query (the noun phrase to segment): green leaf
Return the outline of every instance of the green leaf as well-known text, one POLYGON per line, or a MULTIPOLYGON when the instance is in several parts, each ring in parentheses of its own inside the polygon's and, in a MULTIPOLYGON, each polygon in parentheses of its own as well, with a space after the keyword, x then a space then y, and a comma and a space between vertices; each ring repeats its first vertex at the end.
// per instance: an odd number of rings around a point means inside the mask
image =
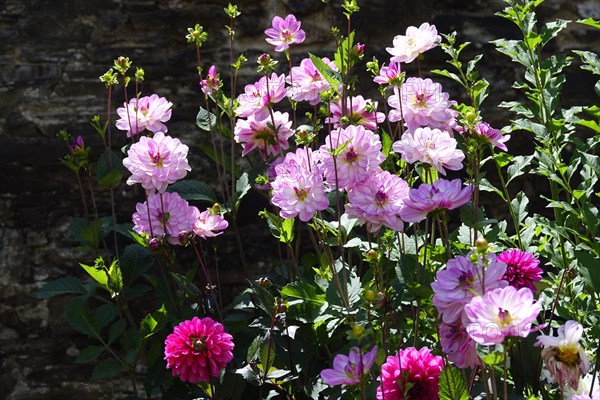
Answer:
POLYGON ((110 153, 104 152, 98 159, 96 165, 96 179, 101 186, 116 188, 120 185, 123 174, 123 170, 122 159, 120 155, 113 151, 108 152, 110 153), (109 167, 109 156, 111 158, 109 167))
POLYGON ((102 287, 108 291, 108 277, 107 272, 103 269, 99 269, 94 266, 90 266, 80 263, 80 266, 102 287))
POLYGON ((254 303, 261 309, 270 317, 272 315, 275 302, 274 296, 266 289, 261 286, 256 282, 252 280, 248 280, 254 295, 253 298, 254 303))
POLYGON ((149 249, 138 244, 131 244, 126 246, 120 258, 120 264, 124 282, 124 284, 130 287, 137 279, 149 270, 154 265, 154 257, 149 249))
POLYGON ((286 218, 288 219, 283 219, 281 226, 280 237, 280 241, 287 244, 291 244, 293 242, 294 238, 294 225, 295 219, 291 218, 286 218))
POLYGON ((201 129, 205 131, 210 132, 216 125, 217 117, 213 113, 209 113, 207 110, 200 106, 196 119, 196 125, 201 129))
POLYGON ((35 293, 36 298, 40 299, 44 299, 53 297, 59 295, 71 293, 87 295, 89 293, 86 289, 77 278, 71 276, 60 278, 54 281, 49 282, 40 289, 35 293))
POLYGON ((98 346, 92 345, 82 350, 74 361, 75 364, 86 364, 94 361, 101 355, 105 348, 104 346, 98 346))
POLYGON ((243 197, 248 193, 251 188, 249 181, 248 173, 244 172, 236 182, 236 192, 233 197, 234 203, 233 203, 236 210, 239 208, 240 202, 243 197))
POLYGON ((182 180, 170 185, 167 189, 168 192, 175 192, 179 194, 182 199, 189 200, 205 201, 211 205, 218 202, 217 198, 213 190, 206 183, 195 180, 182 180))
POLYGON ((110 292, 112 297, 117 296, 121 291, 123 287, 123 279, 121 269, 120 269, 118 260, 114 260, 109 268, 108 273, 109 280, 108 283, 108 288, 110 292))
POLYGON ((531 166, 531 161, 534 157, 530 155, 528 156, 516 156, 513 158, 513 162, 507 169, 507 177, 506 186, 514 179, 522 175, 526 172, 527 167, 531 166))
POLYGON ((71 234, 75 240, 79 241, 83 248, 86 249, 96 250, 99 248, 101 241, 105 234, 103 227, 108 221, 104 219, 97 218, 89 222, 84 218, 71 218, 69 222, 69 229, 71 234))
POLYGON ((450 72, 449 71, 445 69, 441 70, 437 69, 433 69, 431 72, 436 74, 450 79, 462 85, 463 86, 465 85, 460 77, 454 73, 450 72))
POLYGON ((309 52, 309 56, 313 63, 315 67, 318 71, 329 84, 334 91, 339 94, 339 84, 341 83, 341 79, 338 79, 339 74, 335 71, 330 68, 322 59, 310 53, 309 52))
POLYGON ((469 395, 467 387, 459 370, 452 366, 447 364, 440 374, 439 389, 439 400, 469 400, 469 395))
POLYGON ((594 52, 588 51, 582 51, 574 50, 574 52, 580 56, 582 61, 585 64, 581 66, 582 69, 591 71, 593 74, 600 75, 600 56, 594 52))
POLYGON ((511 202, 511 206, 516 218, 519 225, 524 221, 527 216, 527 207, 529 203, 529 199, 527 197, 523 192, 519 192, 516 196, 511 202))
POLYGON ((92 379, 94 380, 114 377, 120 373, 120 365, 116 360, 112 359, 108 359, 99 363, 95 368, 92 374, 92 379))
POLYGON ((140 323, 140 337, 145 338, 143 339, 150 337, 165 326, 167 321, 167 311, 163 303, 160 308, 151 314, 147 314, 140 323))
POLYGON ((587 25, 595 28, 600 29, 600 21, 594 20, 592 17, 581 20, 576 21, 581 24, 587 25))
POLYGON ((600 293, 600 259, 596 257, 588 251, 580 250, 575 250, 575 256, 577 260, 579 268, 579 271, 585 283, 597 293, 600 293))
POLYGON ((117 307, 113 304, 103 304, 95 310, 94 314, 94 318, 97 322, 100 329, 101 329, 107 326, 117 318, 118 314, 117 307))
POLYGON ((540 36, 542 40, 542 46, 545 46, 552 38, 556 37, 558 33, 566 27, 570 21, 566 20, 558 19, 557 20, 544 24, 540 30, 540 36))
POLYGON ((100 328, 97 322, 91 314, 87 303, 84 298, 79 297, 72 299, 66 309, 66 314, 67 320, 71 326, 80 332, 94 338, 100 339, 100 328))

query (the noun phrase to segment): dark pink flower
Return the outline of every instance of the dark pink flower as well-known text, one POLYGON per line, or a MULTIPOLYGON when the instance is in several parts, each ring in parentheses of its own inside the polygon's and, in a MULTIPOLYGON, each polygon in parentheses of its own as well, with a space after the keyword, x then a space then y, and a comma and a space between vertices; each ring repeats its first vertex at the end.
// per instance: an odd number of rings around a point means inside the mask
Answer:
POLYGON ((418 350, 412 346, 404 350, 399 350, 396 356, 389 356, 381 368, 381 374, 379 378, 380 384, 377 390, 377 400, 439 400, 439 382, 440 374, 443 369, 443 361, 442 357, 432 355, 428 348, 424 347, 418 350))
POLYGON ((223 230, 228 227, 228 222, 224 219, 222 215, 212 213, 210 208, 202 212, 198 212, 192 229, 194 233, 203 239, 205 239, 208 237, 214 237, 222 234, 224 232, 217 232, 223 230))
POLYGON ((231 335, 224 331, 223 325, 207 317, 200 319, 194 316, 193 320, 182 321, 165 340, 165 360, 167 360, 167 368, 172 370, 173 376, 178 376, 181 381, 193 383, 210 381, 211 377, 218 377, 220 372, 233 357, 232 351, 234 347, 231 335))
POLYGON ((540 282, 543 270, 538 267, 540 261, 531 254, 517 249, 513 249, 511 250, 506 250, 498 255, 497 260, 504 262, 507 266, 506 272, 502 279, 508 281, 510 285, 518 289, 526 287, 535 292, 536 288, 534 282, 540 282))
POLYGON ((486 122, 481 122, 474 127, 474 132, 489 142, 494 146, 499 148, 500 150, 504 151, 508 150, 505 142, 509 140, 511 136, 509 135, 503 135, 501 131, 497 129, 493 128, 486 122))
POLYGON ((275 16, 272 21, 272 27, 265 30, 265 34, 269 37, 265 40, 270 44, 275 46, 275 51, 280 52, 287 50, 292 43, 302 43, 305 39, 305 31, 300 28, 301 24, 294 15, 290 14, 284 19, 278 16, 275 16))
POLYGON ((400 63, 391 61, 389 66, 383 66, 380 70, 379 75, 372 80, 380 85, 387 84, 394 86, 400 86, 401 82, 401 70, 400 63))
POLYGON ((363 354, 361 350, 357 347, 351 348, 349 355, 339 354, 335 356, 333 363, 333 369, 325 369, 321 371, 321 376, 324 382, 329 385, 354 385, 359 384, 362 377, 367 374, 374 364, 377 354, 377 348, 375 345, 372 350, 363 354))
POLYGON ((201 80, 200 84, 202 92, 206 94, 211 94, 219 89, 221 84, 219 76, 216 72, 216 68, 213 64, 209 69, 205 79, 201 80))

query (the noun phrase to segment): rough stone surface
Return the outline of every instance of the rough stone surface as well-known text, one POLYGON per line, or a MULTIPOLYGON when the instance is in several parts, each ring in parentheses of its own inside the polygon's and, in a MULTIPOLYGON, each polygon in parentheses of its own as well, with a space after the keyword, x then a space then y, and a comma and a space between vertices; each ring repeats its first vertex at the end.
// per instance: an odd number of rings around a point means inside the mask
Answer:
MULTIPOLYGON (((74 250, 68 227, 68 217, 83 214, 73 176, 58 160, 65 153, 65 144, 54 136, 59 129, 82 135, 97 151, 101 146, 88 122, 94 114, 106 115, 106 91, 97 79, 119 55, 127 56, 146 70, 146 81, 139 87, 142 94, 158 93, 174 103, 170 132, 188 144, 192 151, 193 178, 208 179, 213 175, 212 164, 199 153, 198 144, 205 139, 193 124, 201 98, 195 74, 195 49, 185 43, 186 28, 200 22, 209 33, 211 39, 202 49, 202 63, 206 67, 214 63, 224 71, 229 61, 228 38, 224 25, 228 24, 222 9, 228 2, 216 0, 64 0, 4 0, 0 9, 0 151, 1 185, 0 202, 0 399, 107 399, 126 395, 127 381, 90 381, 91 367, 71 363, 87 341, 67 325, 63 311, 68 299, 62 297, 39 301, 33 293, 48 281, 70 274, 83 277, 77 263, 93 261, 93 255, 74 250)), ((366 44, 367 60, 376 55, 382 61, 389 59, 385 51, 396 34, 404 33, 406 26, 428 21, 436 24, 441 32, 459 31, 460 39, 474 42, 466 53, 486 52, 481 64, 482 72, 491 83, 490 105, 515 97, 510 86, 519 74, 487 41, 505 35, 514 35, 513 28, 492 13, 502 8, 502 1, 418 0, 410 1, 372 0, 361 2, 362 10, 354 19, 358 40, 366 44)), ((345 30, 339 6, 329 6, 318 0, 239 0, 238 5, 243 14, 236 22, 235 56, 242 52, 251 60, 240 71, 238 90, 255 77, 255 59, 263 52, 272 50, 264 41, 263 32, 274 15, 298 14, 307 33, 307 41, 293 50, 292 57, 297 63, 300 51, 328 55, 334 45, 328 30, 331 22, 345 30)), ((262 206, 257 196, 242 207, 239 227, 247 246, 246 256, 256 273, 267 267, 273 250, 268 232, 254 215, 262 206)), ((575 20, 588 17, 599 18, 600 8, 597 1, 548 0, 539 12, 543 18, 575 20)), ((551 44, 550 50, 566 52, 572 49, 598 50, 599 33, 573 23, 567 33, 551 44)), ((231 293, 244 280, 231 234, 220 237, 224 285, 231 293)), ((588 74, 571 67, 572 75, 566 87, 564 100, 567 105, 586 103, 593 97, 593 80, 588 74)), ((126 222, 140 193, 128 187, 118 192, 119 222, 126 222)), ((444 59, 441 50, 428 54, 422 68, 440 67, 444 59)), ((485 108, 492 122, 507 116, 498 110, 485 108)), ((99 212, 108 213, 108 202, 99 199, 99 212)), ((118 92, 113 95, 113 106, 122 102, 123 94, 118 92)), ((510 146, 516 148, 525 142, 514 136, 510 146)), ((445 91, 460 93, 456 87, 444 82, 445 91)), ((115 149, 125 144, 115 131, 115 149)), ((414 66, 407 67, 408 74, 416 73, 414 66)))

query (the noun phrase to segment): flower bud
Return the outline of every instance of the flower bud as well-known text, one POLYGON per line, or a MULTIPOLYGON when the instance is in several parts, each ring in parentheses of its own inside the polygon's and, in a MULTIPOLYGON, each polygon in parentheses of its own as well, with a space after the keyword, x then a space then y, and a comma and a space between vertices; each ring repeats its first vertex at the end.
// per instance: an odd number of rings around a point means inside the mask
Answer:
POLYGON ((364 334, 365 328, 362 324, 356 324, 352 327, 352 331, 353 335, 359 338, 364 334))
POLYGON ((149 248, 154 251, 156 251, 160 249, 161 245, 161 240, 155 237, 149 240, 149 248))
POLYGON ((481 253, 487 252, 489 246, 488 245, 488 241, 484 238, 478 238, 475 242, 475 246, 477 251, 481 253))
POLYGON ((364 291, 364 296, 366 300, 370 302, 374 300, 376 297, 376 293, 372 290, 369 289, 364 291))

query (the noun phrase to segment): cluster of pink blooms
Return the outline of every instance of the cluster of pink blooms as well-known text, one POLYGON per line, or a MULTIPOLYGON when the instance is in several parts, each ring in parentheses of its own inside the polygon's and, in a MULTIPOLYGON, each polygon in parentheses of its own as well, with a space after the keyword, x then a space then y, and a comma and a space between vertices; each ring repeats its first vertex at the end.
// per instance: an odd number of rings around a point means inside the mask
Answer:
POLYGON ((331 123, 336 128, 340 127, 343 118, 347 120, 344 125, 362 125, 367 129, 372 130, 376 130, 378 125, 385 120, 385 114, 376 111, 377 107, 377 103, 363 98, 363 96, 359 96, 348 97, 345 105, 346 109, 343 109, 342 99, 338 98, 335 102, 330 105, 331 116, 326 119, 326 123, 331 123))
MULTIPOLYGON (((310 58, 306 58, 301 61, 300 66, 296 67, 292 67, 291 73, 286 82, 292 86, 288 88, 288 97, 296 101, 306 101, 311 105, 317 105, 321 100, 321 94, 331 88, 329 83, 316 68, 313 62, 310 58)), ((323 62, 334 71, 338 70, 337 66, 327 58, 322 58, 323 62)))

